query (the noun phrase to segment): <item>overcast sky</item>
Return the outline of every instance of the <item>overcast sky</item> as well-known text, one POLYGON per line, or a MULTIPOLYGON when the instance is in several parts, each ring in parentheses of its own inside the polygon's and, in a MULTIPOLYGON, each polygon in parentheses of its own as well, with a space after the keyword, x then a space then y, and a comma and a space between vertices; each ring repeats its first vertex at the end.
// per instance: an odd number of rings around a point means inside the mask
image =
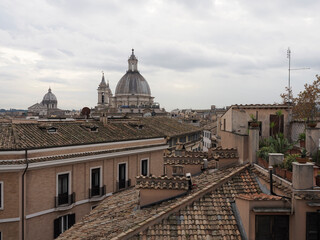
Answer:
POLYGON ((127 61, 133 47, 139 61, 138 69, 148 82, 155 100, 168 110, 176 108, 210 108, 210 104, 221 107, 233 104, 266 103, 280 102, 280 95, 288 84, 288 69, 287 48, 291 48, 292 68, 310 67, 312 69, 292 71, 291 78, 294 95, 302 90, 305 83, 311 83, 320 72, 320 1, 316 0, 265 1, 247 0, 169 0, 165 1, 127 0, 118 1, 114 0, 27 0, 0 0, 0 108, 19 108, 26 109, 35 103, 40 102, 50 86, 58 99, 58 107, 62 109, 79 109, 85 106, 94 107, 97 102, 97 87, 101 80, 101 71, 104 71, 114 94, 116 85, 127 69, 127 61))

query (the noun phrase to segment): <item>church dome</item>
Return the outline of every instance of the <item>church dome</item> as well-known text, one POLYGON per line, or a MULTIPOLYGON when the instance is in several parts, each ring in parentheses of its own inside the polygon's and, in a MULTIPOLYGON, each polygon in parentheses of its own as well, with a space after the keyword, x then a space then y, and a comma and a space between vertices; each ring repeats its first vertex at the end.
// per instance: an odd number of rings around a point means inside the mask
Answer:
POLYGON ((56 108, 57 103, 57 99, 55 95, 52 92, 50 87, 48 90, 48 93, 45 94, 42 101, 42 104, 47 106, 50 105, 54 104, 56 108))
POLYGON ((134 50, 132 48, 132 54, 128 60, 128 70, 125 75, 121 78, 116 87, 115 95, 117 96, 124 95, 140 95, 151 96, 151 93, 150 88, 148 83, 145 79, 139 72, 137 68, 137 64, 138 60, 136 58, 134 54, 134 50))

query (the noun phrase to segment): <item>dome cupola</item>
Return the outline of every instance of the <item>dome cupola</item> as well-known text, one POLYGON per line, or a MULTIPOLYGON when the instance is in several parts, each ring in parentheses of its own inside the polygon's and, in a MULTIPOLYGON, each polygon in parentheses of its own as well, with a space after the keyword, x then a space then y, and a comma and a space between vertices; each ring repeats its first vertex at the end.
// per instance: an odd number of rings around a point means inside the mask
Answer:
POLYGON ((143 76, 139 73, 137 65, 138 65, 138 61, 134 54, 134 49, 132 49, 132 53, 128 60, 128 70, 125 75, 121 78, 116 87, 115 96, 128 95, 136 95, 151 96, 151 93, 150 88, 148 83, 143 76))
POLYGON ((51 89, 49 86, 48 93, 45 94, 42 101, 42 104, 48 108, 57 108, 57 100, 56 96, 52 93, 51 89))

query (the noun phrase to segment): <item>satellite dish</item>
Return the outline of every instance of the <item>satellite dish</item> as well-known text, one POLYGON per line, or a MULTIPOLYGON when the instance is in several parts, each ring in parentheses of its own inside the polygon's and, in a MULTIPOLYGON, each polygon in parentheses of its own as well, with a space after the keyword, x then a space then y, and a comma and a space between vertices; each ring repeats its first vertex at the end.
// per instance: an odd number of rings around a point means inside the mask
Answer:
POLYGON ((84 116, 86 116, 86 118, 90 118, 89 117, 91 111, 88 107, 84 107, 81 111, 81 115, 84 116))

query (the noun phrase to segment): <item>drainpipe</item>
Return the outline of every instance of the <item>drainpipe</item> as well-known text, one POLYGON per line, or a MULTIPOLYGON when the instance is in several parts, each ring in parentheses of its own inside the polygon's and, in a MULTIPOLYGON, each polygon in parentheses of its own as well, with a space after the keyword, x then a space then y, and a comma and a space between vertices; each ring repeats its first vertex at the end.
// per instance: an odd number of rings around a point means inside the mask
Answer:
POLYGON ((23 218, 25 218, 24 214, 25 204, 25 188, 24 190, 25 180, 24 182, 26 172, 28 168, 28 156, 27 149, 26 148, 25 153, 26 169, 25 167, 24 171, 22 175, 22 207, 21 205, 22 213, 22 229, 21 233, 22 237, 22 240, 24 240, 24 234, 25 232, 24 227, 25 223, 24 225, 25 219, 23 218))
POLYGON ((271 166, 269 166, 269 170, 270 184, 270 195, 275 195, 273 191, 273 175, 272 177, 273 173, 272 175, 273 167, 271 166))

